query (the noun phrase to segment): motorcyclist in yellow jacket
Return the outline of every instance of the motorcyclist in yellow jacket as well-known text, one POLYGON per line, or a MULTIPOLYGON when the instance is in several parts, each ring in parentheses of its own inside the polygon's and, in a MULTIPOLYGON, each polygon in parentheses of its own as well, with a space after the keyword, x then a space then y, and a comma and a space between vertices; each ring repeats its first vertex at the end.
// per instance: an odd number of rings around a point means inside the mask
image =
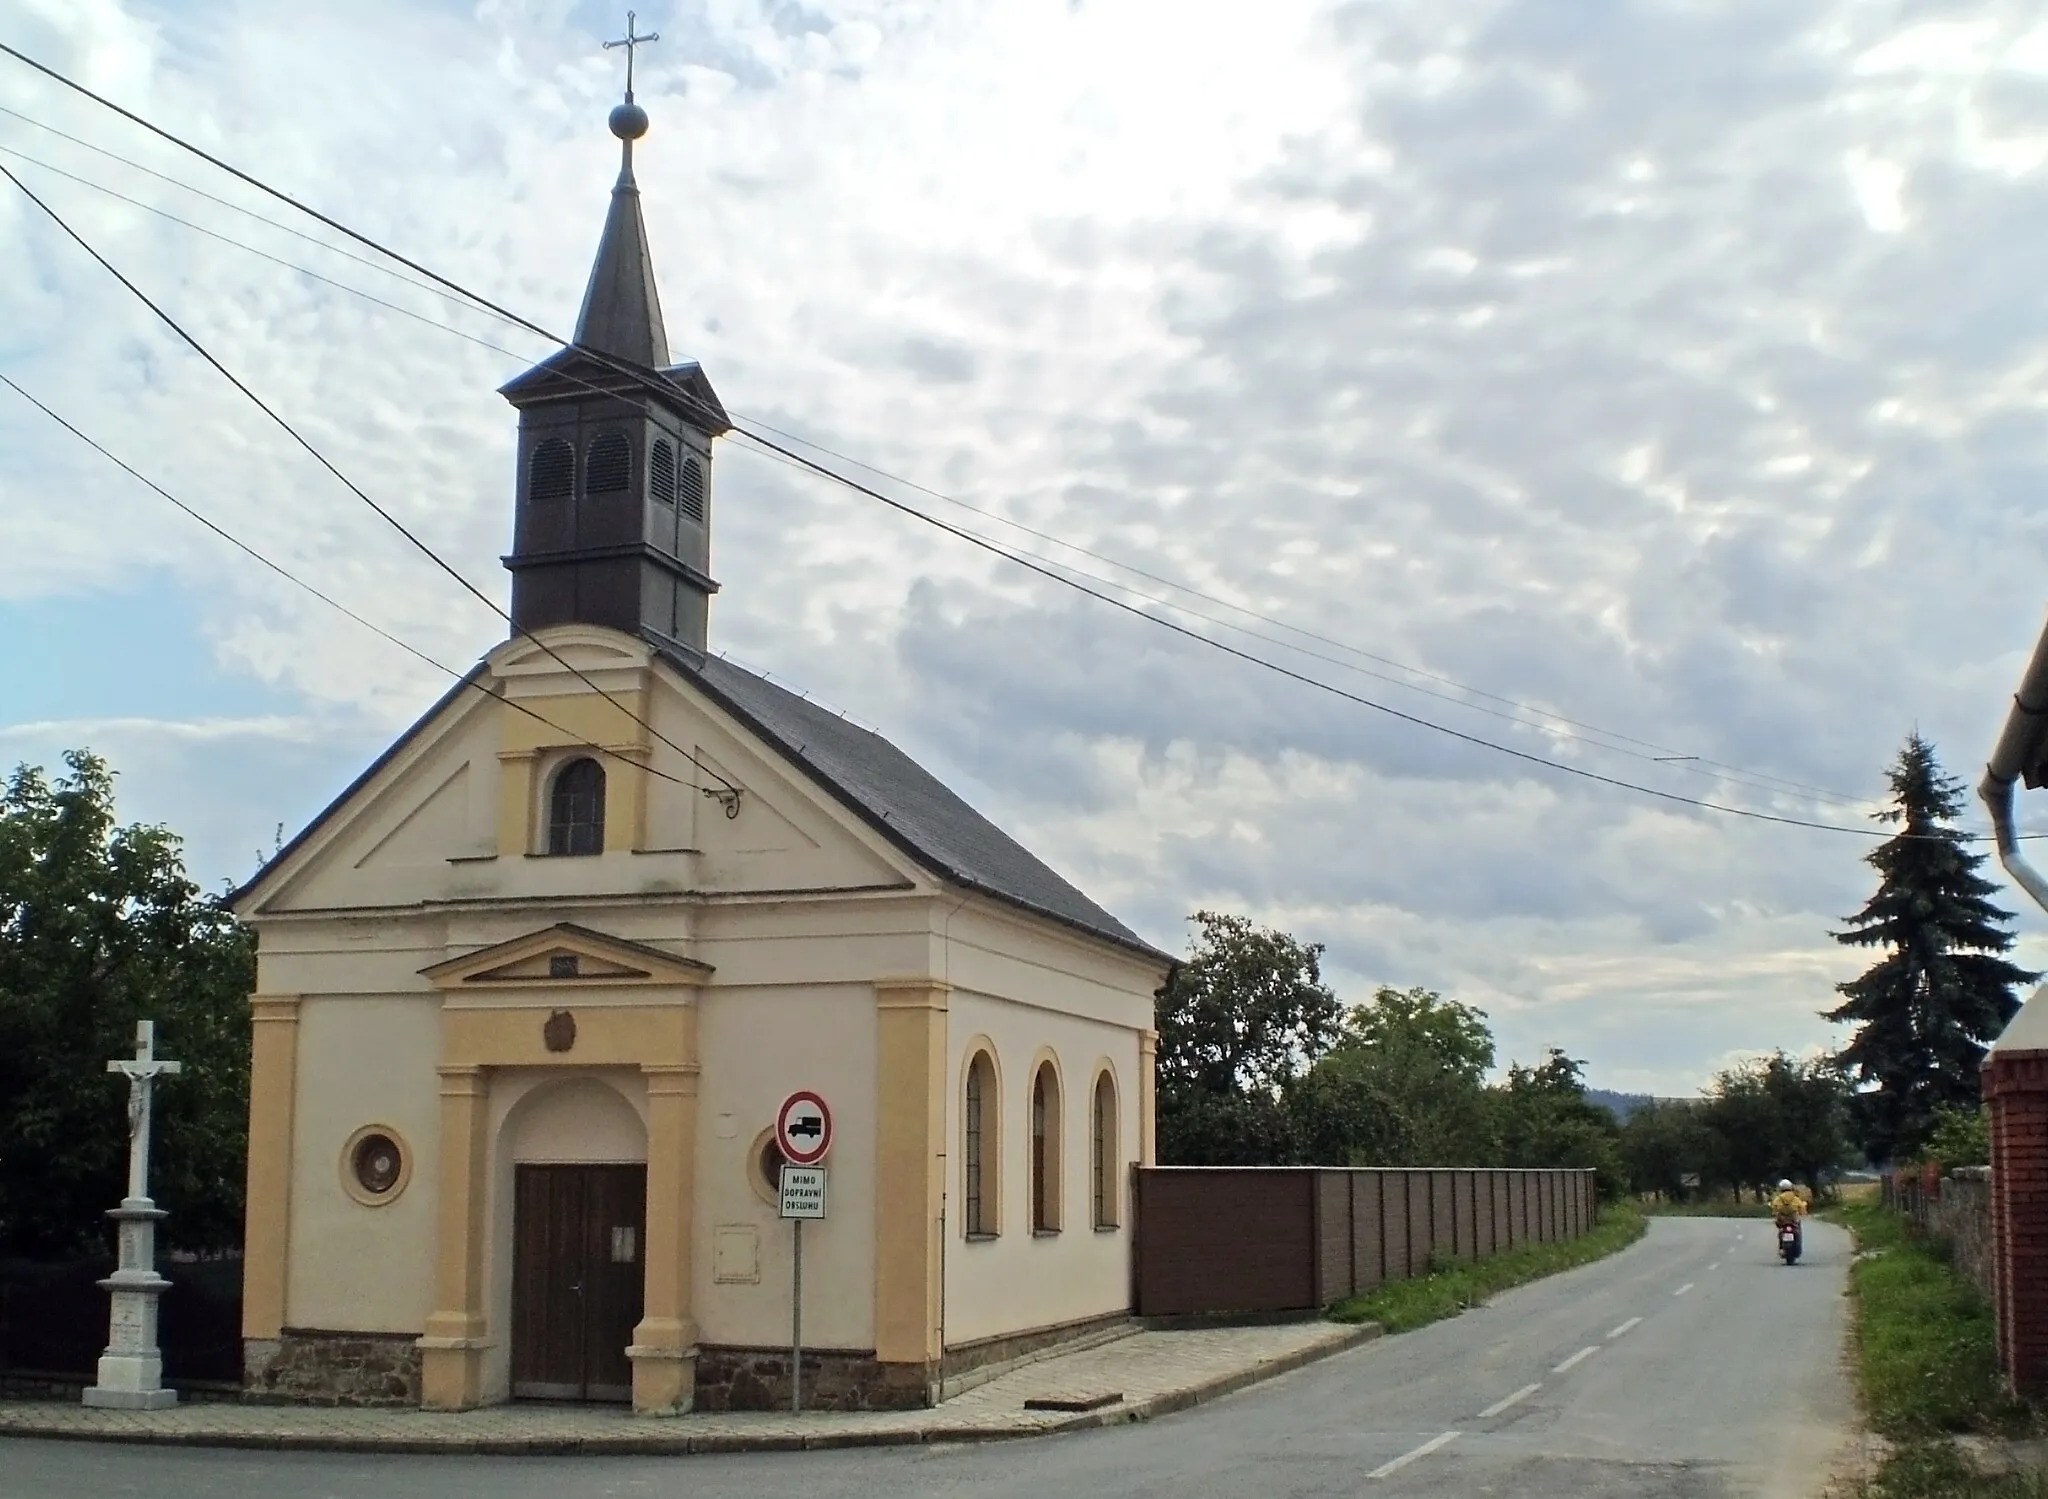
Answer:
POLYGON ((1806 1197, 1798 1191, 1790 1179, 1781 1179, 1769 1204, 1775 1225, 1791 1223, 1799 1237, 1799 1248, 1803 1249, 1803 1230, 1801 1219, 1808 1210, 1806 1197))

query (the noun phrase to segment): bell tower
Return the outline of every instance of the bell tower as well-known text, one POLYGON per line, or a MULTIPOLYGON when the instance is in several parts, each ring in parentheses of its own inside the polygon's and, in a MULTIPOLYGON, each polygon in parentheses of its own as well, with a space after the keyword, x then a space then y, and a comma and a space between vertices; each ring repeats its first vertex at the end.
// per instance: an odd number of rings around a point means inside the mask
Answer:
POLYGON ((632 45, 655 38, 633 37, 629 25, 626 97, 609 116, 609 129, 621 141, 621 161, 572 343, 499 390, 520 415, 513 547, 503 564, 513 573, 512 619, 523 630, 576 621, 664 637, 699 657, 706 651, 709 599, 719 586, 709 574, 712 443, 731 426, 702 368, 694 361, 672 363, 633 168, 633 144, 648 132, 648 114, 632 100, 632 45))

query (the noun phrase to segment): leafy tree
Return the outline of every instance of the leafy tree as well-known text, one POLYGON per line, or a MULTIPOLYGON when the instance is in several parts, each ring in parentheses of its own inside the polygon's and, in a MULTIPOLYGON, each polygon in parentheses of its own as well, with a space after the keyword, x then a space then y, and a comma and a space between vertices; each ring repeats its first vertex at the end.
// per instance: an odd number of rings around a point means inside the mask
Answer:
POLYGON ((1419 987, 1404 991, 1381 987, 1370 1003, 1350 1008, 1338 1038, 1288 1094, 1297 1142, 1305 1160, 1314 1164, 1374 1166, 1483 1164, 1494 1152, 1484 1079, 1494 1060, 1494 1041, 1484 1012, 1419 987))
POLYGON ((1626 1183, 1618 1126, 1611 1112, 1587 1099, 1581 1062, 1552 1047, 1543 1063, 1533 1067, 1511 1064, 1506 1080, 1490 1094, 1498 1142, 1497 1163, 1508 1167, 1571 1167, 1596 1169, 1602 1196, 1618 1197, 1626 1183))
POLYGON ((1846 1090, 1832 1059, 1801 1062, 1780 1053, 1726 1070, 1716 1077, 1704 1107, 1703 1120, 1718 1140, 1719 1179, 1739 1192, 1746 1189, 1761 1197, 1774 1182, 1787 1176, 1821 1189, 1851 1151, 1846 1133, 1846 1090))
POLYGON ((1285 933, 1258 927, 1242 916, 1201 911, 1191 919, 1200 927, 1187 962, 1177 965, 1155 999, 1158 1029, 1156 1115, 1160 1159, 1167 1164, 1251 1165, 1287 1163, 1296 1153, 1284 1096, 1288 1088, 1336 1036, 1341 1006, 1320 976, 1321 944, 1303 943, 1285 933))
POLYGON ((1620 1151, 1631 1189, 1641 1195, 1654 1193, 1674 1201, 1686 1201, 1694 1192, 1725 1178, 1719 1137, 1706 1121, 1704 1103, 1693 1100, 1654 1100, 1635 1109, 1620 1130, 1620 1151))
POLYGON ((1988 1165, 1990 1158, 1989 1109, 1981 1104, 1973 1110, 1945 1109, 1938 1111, 1933 1129, 1925 1147, 1926 1157, 1938 1164, 1943 1171, 1951 1171, 1958 1167, 1988 1165))
POLYGON ((1853 1153, 1848 1136, 1848 1090, 1833 1059, 1796 1060, 1779 1051, 1762 1063, 1762 1089, 1776 1109, 1775 1129, 1779 1143, 1779 1177, 1788 1176, 1820 1192, 1853 1153))
POLYGON ((1865 858, 1881 876, 1876 894, 1835 938, 1848 945, 1883 948, 1886 954, 1859 978, 1837 986, 1844 1001, 1825 1018, 1857 1027, 1839 1058, 1855 1081, 1854 1119, 1864 1150, 1875 1162, 1907 1158, 1929 1138, 1939 1109, 1972 1107, 1978 1099, 1978 1070, 1986 1048, 2019 1006, 2013 988, 2039 978, 2002 958, 2015 941, 2006 927, 2013 914, 1991 903, 1996 887, 1977 873, 1985 857, 1967 850, 1964 834, 1952 825, 1963 808, 1963 785, 1940 769, 1931 746, 1916 733, 1908 738, 1889 774, 1893 805, 1876 816, 1900 829, 1865 858))
POLYGON ((1704 1120, 1718 1141, 1719 1179, 1740 1194, 1744 1189, 1760 1197, 1765 1185, 1782 1177, 1784 1145, 1776 1101, 1765 1091, 1760 1066, 1744 1065, 1721 1072, 1710 1087, 1704 1109, 1704 1120))
POLYGON ((0 1253, 53 1255, 106 1250, 110 1237, 104 1213, 124 1196, 128 1135, 125 1080, 106 1072, 107 1059, 131 1053, 136 1021, 156 1020, 159 1052, 184 1062, 184 1072, 156 1089, 151 1193, 170 1213, 165 1238, 190 1248, 236 1245, 241 1231, 249 1039, 246 1000, 253 983, 253 943, 218 900, 204 897, 184 874, 178 838, 159 826, 115 826, 112 773, 98 757, 80 750, 65 756, 69 773, 52 782, 41 770, 20 766, 0 790, 0 1253))

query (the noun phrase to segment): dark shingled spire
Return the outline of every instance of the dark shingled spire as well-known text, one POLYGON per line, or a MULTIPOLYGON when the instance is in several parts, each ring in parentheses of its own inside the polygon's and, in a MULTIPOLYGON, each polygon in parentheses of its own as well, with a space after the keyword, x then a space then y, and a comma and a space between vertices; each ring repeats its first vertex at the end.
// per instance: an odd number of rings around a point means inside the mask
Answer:
MULTIPOLYGON (((668 343, 631 160, 633 136, 622 133, 622 162, 574 335, 575 344, 648 369, 663 369, 670 363, 668 343)), ((624 122, 644 130, 645 114, 629 104, 616 113, 631 109, 638 119, 624 122)), ((620 133, 620 120, 613 119, 614 132, 620 133)))

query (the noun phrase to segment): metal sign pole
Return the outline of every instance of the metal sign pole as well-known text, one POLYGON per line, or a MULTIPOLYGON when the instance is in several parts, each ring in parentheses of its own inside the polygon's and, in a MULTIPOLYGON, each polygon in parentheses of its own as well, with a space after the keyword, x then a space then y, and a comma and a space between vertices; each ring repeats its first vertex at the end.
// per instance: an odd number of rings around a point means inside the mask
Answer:
POLYGON ((792 1414, 801 1414, 802 1286, 802 1253, 803 1219, 793 1219, 793 1305, 791 1406, 792 1414))

